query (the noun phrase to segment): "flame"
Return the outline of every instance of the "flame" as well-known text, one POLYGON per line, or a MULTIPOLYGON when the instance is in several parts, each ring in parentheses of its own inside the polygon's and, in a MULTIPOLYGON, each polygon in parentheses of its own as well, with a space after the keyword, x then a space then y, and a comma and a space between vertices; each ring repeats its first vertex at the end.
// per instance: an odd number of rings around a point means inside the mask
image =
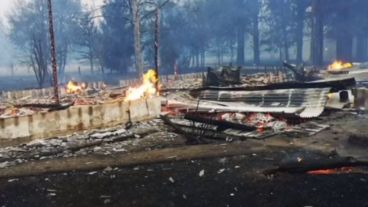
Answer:
POLYGON ((347 174, 352 172, 352 168, 350 167, 341 167, 343 168, 331 169, 325 169, 309 171, 308 170, 308 174, 313 175, 324 175, 341 174, 347 174))
POLYGON ((158 80, 157 75, 155 71, 151 69, 147 73, 143 75, 143 84, 142 84, 139 86, 135 87, 131 87, 127 90, 126 95, 125 101, 129 101, 136 100, 143 98, 147 98, 157 94, 158 92, 157 88, 156 90, 156 85, 158 82, 158 80))
POLYGON ((80 94, 83 90, 87 88, 87 85, 84 83, 79 83, 75 81, 69 81, 66 87, 66 93, 69 94, 80 94))
POLYGON ((351 63, 345 63, 341 61, 336 61, 334 62, 330 65, 328 67, 328 71, 334 71, 332 72, 341 71, 345 69, 349 69, 353 67, 353 64, 351 63))

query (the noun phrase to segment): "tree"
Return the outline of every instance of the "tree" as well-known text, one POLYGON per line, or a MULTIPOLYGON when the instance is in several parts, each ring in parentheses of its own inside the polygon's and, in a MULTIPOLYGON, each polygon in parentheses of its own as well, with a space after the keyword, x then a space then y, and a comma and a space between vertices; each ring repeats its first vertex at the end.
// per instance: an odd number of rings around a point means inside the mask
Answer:
POLYGON ((53 0, 55 30, 58 67, 58 72, 61 81, 64 78, 65 70, 68 60, 70 51, 74 45, 76 45, 78 38, 78 24, 79 20, 82 16, 82 9, 80 0, 53 0))
POLYGON ((306 10, 310 4, 310 0, 294 0, 295 7, 294 10, 294 14, 296 21, 296 41, 297 53, 296 62, 300 65, 303 61, 303 53, 304 43, 303 45, 304 39, 304 33, 306 17, 306 10))
POLYGON ((79 25, 79 31, 77 43, 80 48, 79 53, 81 57, 79 57, 83 60, 88 60, 88 61, 90 65, 90 70, 93 74, 94 70, 94 63, 98 56, 97 52, 98 48, 98 28, 96 25, 94 17, 92 13, 88 12, 84 12, 83 16, 80 18, 79 25))
MULTIPOLYGON (((35 74, 39 87, 43 87, 47 81, 51 82, 49 74, 48 65, 50 61, 49 48, 48 27, 47 2, 44 0, 36 0, 32 1, 17 1, 17 9, 9 17, 9 22, 11 27, 10 32, 10 39, 19 47, 24 51, 23 55, 26 59, 25 63, 30 65, 35 74)), ((56 44, 59 69, 59 75, 63 76, 64 73, 70 46, 73 44, 73 40, 75 36, 74 29, 75 21, 78 16, 81 9, 79 0, 54 0, 54 18, 56 37, 56 44)))
POLYGON ((251 11, 251 25, 252 29, 251 30, 251 34, 253 38, 253 62, 255 65, 259 65, 260 63, 260 31, 259 27, 260 21, 261 12, 262 2, 259 0, 250 0, 249 5, 252 9, 253 8, 251 11))
POLYGON ((124 74, 128 73, 128 67, 132 64, 132 60, 134 53, 134 47, 133 30, 131 22, 129 18, 130 11, 126 4, 125 0, 108 0, 102 10, 102 14, 103 20, 101 23, 101 33, 99 39, 97 47, 98 52, 101 57, 100 61, 105 69, 105 67, 113 71, 118 71, 124 74))
POLYGON ((292 5, 292 0, 267 0, 266 4, 269 13, 267 21, 269 26, 268 37, 268 43, 269 47, 274 47, 278 50, 281 62, 284 60, 289 61, 290 59, 289 49, 295 41, 295 23, 293 19, 293 13, 291 5, 292 5))
POLYGON ((9 16, 9 22, 11 26, 10 38, 16 45, 24 49, 25 56, 27 57, 25 62, 30 65, 34 72, 36 79, 38 83, 39 87, 43 87, 46 81, 49 77, 48 64, 49 58, 48 54, 49 50, 47 34, 48 33, 47 26, 47 7, 46 2, 40 0, 29 2, 22 4, 18 2, 18 10, 14 14, 9 16))

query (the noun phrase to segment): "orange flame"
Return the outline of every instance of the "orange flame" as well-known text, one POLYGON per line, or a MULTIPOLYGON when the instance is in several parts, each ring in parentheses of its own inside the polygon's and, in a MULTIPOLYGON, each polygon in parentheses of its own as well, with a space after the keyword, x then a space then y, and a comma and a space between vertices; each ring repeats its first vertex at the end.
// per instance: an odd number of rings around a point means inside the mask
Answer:
POLYGON ((69 81, 66 87, 66 93, 69 94, 80 94, 83 90, 87 88, 87 85, 85 83, 81 83, 81 84, 77 82, 73 81, 69 81))
POLYGON ((334 62, 330 65, 328 67, 328 71, 336 72, 337 71, 341 71, 345 69, 349 69, 353 67, 353 64, 351 63, 345 63, 341 61, 336 61, 334 62))
POLYGON ((158 80, 156 72, 154 70, 150 70, 145 74, 143 76, 143 84, 137 87, 131 87, 127 90, 126 95, 125 101, 129 101, 136 100, 143 98, 148 98, 152 96, 157 94, 158 92, 156 88, 156 84, 158 83, 158 80))

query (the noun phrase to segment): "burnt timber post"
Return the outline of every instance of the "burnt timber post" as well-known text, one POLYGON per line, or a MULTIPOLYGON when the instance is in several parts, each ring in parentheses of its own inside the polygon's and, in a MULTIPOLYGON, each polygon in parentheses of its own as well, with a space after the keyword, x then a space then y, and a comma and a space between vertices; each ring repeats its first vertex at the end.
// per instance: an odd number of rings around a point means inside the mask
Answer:
POLYGON ((48 12, 49 26, 49 30, 51 50, 51 56, 52 68, 53 78, 54 96, 55 100, 58 105, 60 103, 58 85, 57 63, 56 54, 55 35, 54 33, 53 20, 52 4, 51 0, 48 0, 48 12))
MULTIPOLYGON (((156 9, 155 27, 155 42, 154 46, 155 52, 155 71, 157 80, 159 80, 160 59, 160 21, 161 17, 160 13, 160 9, 158 6, 156 9)), ((156 81, 156 82, 155 86, 157 91, 159 91, 159 85, 158 87, 159 81, 156 81)))

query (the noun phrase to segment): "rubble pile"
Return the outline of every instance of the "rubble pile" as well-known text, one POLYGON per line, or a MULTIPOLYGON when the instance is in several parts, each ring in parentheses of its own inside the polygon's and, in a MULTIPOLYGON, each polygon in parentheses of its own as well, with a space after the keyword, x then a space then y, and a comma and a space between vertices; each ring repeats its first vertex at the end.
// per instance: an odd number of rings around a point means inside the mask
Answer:
MULTIPOLYGON (((367 93, 357 90, 355 78, 348 78, 313 80, 317 77, 307 77, 304 72, 289 66, 295 74, 290 77, 287 72, 260 73, 253 75, 242 76, 239 69, 225 68, 218 70, 209 70, 207 74, 192 76, 186 78, 161 81, 161 91, 157 91, 155 87, 158 82, 155 75, 150 76, 147 83, 136 87, 121 87, 113 88, 104 86, 96 87, 81 83, 71 82, 61 97, 63 107, 79 105, 92 105, 123 101, 128 97, 143 99, 148 97, 147 92, 154 96, 160 92, 162 109, 161 118, 138 124, 101 130, 92 130, 68 136, 36 141, 14 147, 0 148, 0 168, 14 165, 32 160, 39 160, 66 157, 82 156, 90 154, 109 155, 116 153, 128 153, 137 150, 146 150, 179 144, 185 145, 183 139, 175 139, 179 137, 184 137, 189 141, 201 139, 231 142, 235 140, 258 139, 270 138, 277 135, 289 137, 303 137, 312 136, 331 127, 323 122, 334 110, 345 111, 357 111, 365 107, 367 93), (128 90, 130 95, 126 96, 128 90)), ((46 113, 56 107, 52 103, 52 97, 34 98, 26 96, 17 100, 3 99, 0 109, 0 118, 24 116, 40 112, 46 113)))
POLYGON ((136 124, 127 130, 125 126, 123 126, 107 129, 91 131, 86 131, 82 133, 76 133, 70 136, 56 137, 49 139, 34 140, 26 144, 19 145, 14 147, 6 147, 0 148, 0 168, 8 167, 35 160, 41 160, 82 156, 89 154, 104 155, 112 155, 116 153, 127 153, 142 150, 150 150, 166 146, 174 146, 182 141, 176 139, 177 135, 166 131, 165 127, 160 119, 155 119, 153 120, 136 124))
MULTIPOLYGON (((65 109, 71 106, 84 105, 95 105, 114 102, 124 99, 123 89, 108 87, 103 83, 79 83, 71 80, 65 87, 60 89, 60 105, 55 104, 55 101, 52 94, 48 93, 43 93, 41 94, 42 90, 38 91, 41 95, 37 96, 27 95, 17 98, 10 98, 13 96, 8 97, 3 95, 0 99, 0 119, 25 116, 31 115, 37 113, 47 113, 48 111, 65 109)), ((31 94, 34 91, 24 91, 31 94)))
POLYGON ((354 78, 345 78, 323 79, 315 70, 309 72, 300 67, 284 63, 286 71, 276 71, 272 73, 260 73, 253 75, 241 76, 240 68, 224 67, 215 70, 210 68, 203 80, 203 86, 185 91, 177 91, 173 93, 164 94, 163 103, 163 110, 165 114, 165 123, 171 126, 179 133, 185 134, 189 137, 202 137, 226 140, 237 138, 243 139, 250 138, 261 139, 280 134, 310 136, 314 135, 330 127, 317 118, 321 116, 329 116, 325 112, 331 109, 352 111, 362 109, 356 106, 355 100, 362 100, 356 91, 356 82, 354 78))

